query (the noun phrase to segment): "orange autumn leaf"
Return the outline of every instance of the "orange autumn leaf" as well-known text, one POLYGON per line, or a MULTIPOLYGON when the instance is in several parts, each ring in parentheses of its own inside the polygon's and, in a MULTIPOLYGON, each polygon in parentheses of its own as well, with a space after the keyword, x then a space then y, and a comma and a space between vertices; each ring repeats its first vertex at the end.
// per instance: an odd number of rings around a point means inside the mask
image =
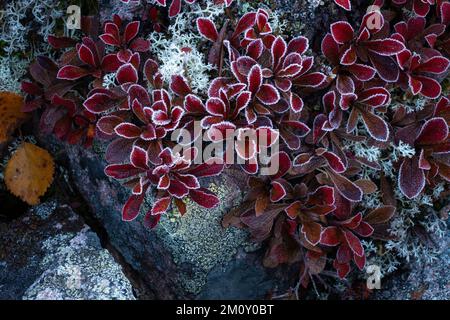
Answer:
POLYGON ((20 198, 27 203, 34 206, 40 202, 39 197, 45 194, 53 179, 54 169, 54 162, 52 156, 45 150, 30 143, 23 143, 16 151, 8 162, 4 174, 6 186, 11 193, 20 198))
POLYGON ((12 132, 27 118, 27 114, 22 112, 21 110, 23 102, 23 98, 21 96, 11 92, 0 92, 0 143, 6 142, 12 132))

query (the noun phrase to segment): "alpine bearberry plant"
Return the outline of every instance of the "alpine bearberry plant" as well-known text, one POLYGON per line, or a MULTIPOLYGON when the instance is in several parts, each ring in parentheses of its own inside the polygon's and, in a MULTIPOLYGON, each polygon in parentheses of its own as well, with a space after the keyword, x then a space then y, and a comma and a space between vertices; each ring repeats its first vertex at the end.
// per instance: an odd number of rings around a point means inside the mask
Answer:
MULTIPOLYGON (((398 188, 400 197, 416 199, 429 189, 444 184, 447 189, 450 176, 449 138, 450 104, 443 82, 449 71, 449 45, 450 1, 402 0, 382 1, 376 0, 360 21, 336 21, 325 31, 318 54, 323 56, 327 66, 318 66, 308 39, 300 35, 286 38, 270 23, 270 12, 264 9, 248 12, 239 17, 213 20, 207 17, 195 19, 195 36, 200 38, 205 61, 213 67, 208 91, 199 91, 186 74, 174 74, 168 82, 161 72, 161 63, 150 51, 152 44, 144 35, 156 25, 124 20, 117 16, 104 24, 101 32, 94 32, 92 20, 80 41, 64 37, 49 37, 49 42, 60 54, 57 62, 41 56, 29 67, 33 82, 23 82, 23 89, 29 96, 23 108, 28 112, 41 109, 41 128, 70 143, 82 143, 90 147, 94 138, 107 141, 105 175, 121 181, 132 192, 122 211, 123 220, 130 221, 138 217, 147 194, 153 193, 153 206, 144 216, 144 224, 154 229, 167 211, 176 208, 182 215, 186 213, 186 198, 206 208, 216 207, 221 200, 203 185, 204 178, 220 175, 227 167, 225 160, 231 153, 241 160, 239 167, 246 176, 248 187, 242 204, 224 216, 224 224, 247 228, 254 240, 268 242, 264 265, 272 267, 285 263, 298 263, 300 267, 300 283, 305 287, 331 263, 340 278, 345 278, 355 266, 362 271, 367 263, 363 240, 388 238, 389 222, 401 209, 392 198, 392 188, 398 188), (195 160, 201 151, 191 141, 181 153, 172 137, 178 129, 185 129, 198 139, 202 133, 195 133, 195 123, 199 123, 210 144, 233 139, 228 132, 238 132, 235 147, 198 164, 195 160), (279 151, 262 161, 259 153, 275 145, 279 144, 279 151), (268 175, 261 175, 263 166, 277 162, 278 170, 268 175), (380 191, 382 195, 376 206, 368 205, 367 199, 380 191), (250 129, 256 132, 256 141, 246 141, 244 136, 250 129), (424 101, 412 111, 406 101, 424 101), (260 142, 263 136, 268 138, 262 148, 260 142), (368 155, 368 150, 377 150, 376 155, 368 155), (400 150, 407 144, 408 152, 400 150), (105 83, 112 74, 113 80, 105 83)), ((174 18, 181 11, 183 0, 172 0, 167 15, 174 18)), ((340 7, 351 11, 351 1, 334 0, 340 7)), ((214 1, 229 8, 233 1, 214 1)), ((157 0, 157 5, 166 6, 169 1, 157 0)), ((189 52, 193 48, 183 47, 180 52, 189 52)))

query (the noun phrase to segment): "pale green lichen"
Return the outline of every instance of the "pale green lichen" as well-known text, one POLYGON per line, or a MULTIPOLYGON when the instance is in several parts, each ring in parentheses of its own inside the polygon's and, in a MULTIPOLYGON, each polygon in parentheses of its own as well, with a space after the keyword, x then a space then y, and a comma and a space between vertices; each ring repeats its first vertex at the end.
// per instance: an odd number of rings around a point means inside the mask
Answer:
POLYGON ((163 218, 157 230, 160 239, 164 241, 167 248, 172 251, 174 262, 180 266, 189 265, 190 275, 179 273, 179 280, 182 287, 189 292, 195 294, 199 293, 206 282, 208 273, 215 267, 223 265, 234 257, 239 247, 246 245, 247 235, 245 231, 231 227, 224 230, 221 224, 223 214, 233 206, 238 204, 242 198, 235 185, 223 179, 220 184, 210 184, 209 189, 217 194, 222 201, 218 207, 210 210, 204 209, 195 204, 191 200, 186 200, 187 206, 187 213, 181 218, 178 212, 171 212, 163 218))

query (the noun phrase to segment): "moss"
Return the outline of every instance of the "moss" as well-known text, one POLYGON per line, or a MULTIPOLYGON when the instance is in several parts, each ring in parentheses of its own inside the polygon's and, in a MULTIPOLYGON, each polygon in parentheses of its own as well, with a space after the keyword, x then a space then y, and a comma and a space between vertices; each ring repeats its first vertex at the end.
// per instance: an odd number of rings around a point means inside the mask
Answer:
POLYGON ((230 207, 240 203, 241 195, 236 186, 222 177, 220 183, 211 183, 208 188, 217 194, 222 201, 218 207, 211 210, 203 209, 191 201, 187 201, 187 212, 182 218, 176 210, 163 218, 157 230, 159 238, 165 242, 165 246, 170 249, 175 263, 182 269, 188 266, 192 273, 187 274, 180 271, 179 278, 180 284, 187 292, 195 294, 199 293, 206 282, 207 275, 213 268, 221 265, 231 260, 241 246, 246 245, 247 233, 242 230, 234 228, 224 229, 221 225, 222 216, 230 207))

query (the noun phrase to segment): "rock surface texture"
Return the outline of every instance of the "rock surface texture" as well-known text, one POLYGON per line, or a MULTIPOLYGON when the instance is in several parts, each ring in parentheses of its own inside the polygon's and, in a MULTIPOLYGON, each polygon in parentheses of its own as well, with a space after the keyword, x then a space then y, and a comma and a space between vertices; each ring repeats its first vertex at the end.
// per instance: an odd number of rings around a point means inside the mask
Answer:
POLYGON ((132 287, 128 279, 124 276, 121 266, 117 264, 107 250, 103 249, 97 236, 68 206, 60 206, 57 201, 49 201, 31 210, 24 216, 12 222, 0 224, 0 299, 54 300, 91 299, 97 300, 110 299, 130 300, 134 299, 132 287))

